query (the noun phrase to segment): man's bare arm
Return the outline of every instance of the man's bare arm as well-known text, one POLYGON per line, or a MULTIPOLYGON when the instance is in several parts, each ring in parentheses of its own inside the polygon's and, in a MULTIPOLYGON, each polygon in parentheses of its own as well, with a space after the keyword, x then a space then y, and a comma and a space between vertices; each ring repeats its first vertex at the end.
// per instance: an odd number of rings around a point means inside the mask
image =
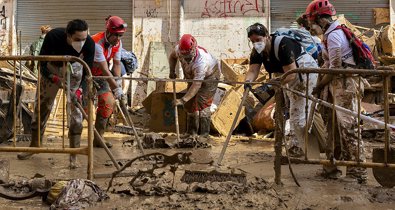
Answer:
POLYGON ((176 78, 176 75, 175 70, 178 59, 174 50, 173 51, 170 55, 169 58, 169 65, 170 69, 169 78, 174 79, 176 78))
POLYGON ((107 78, 107 80, 110 86, 111 90, 117 89, 118 85, 115 80, 112 76, 113 76, 111 72, 110 73, 108 65, 106 61, 102 61, 104 62, 95 62, 94 66, 95 65, 99 65, 98 66, 102 71, 103 76, 110 76, 112 77, 111 78, 107 78))

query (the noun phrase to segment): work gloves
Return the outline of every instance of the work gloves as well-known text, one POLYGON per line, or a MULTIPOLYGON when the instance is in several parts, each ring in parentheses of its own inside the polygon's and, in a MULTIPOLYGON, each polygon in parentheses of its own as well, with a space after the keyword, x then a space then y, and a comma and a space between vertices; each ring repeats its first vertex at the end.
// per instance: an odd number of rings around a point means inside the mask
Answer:
POLYGON ((50 74, 48 77, 49 80, 53 83, 60 88, 64 87, 63 86, 63 79, 62 79, 58 76, 54 74, 50 74))
POLYGON ((120 100, 122 100, 123 96, 123 92, 121 87, 116 87, 118 88, 113 89, 113 92, 115 99, 120 100))
POLYGON ((177 100, 173 101, 173 105, 176 106, 182 106, 186 103, 185 102, 182 98, 180 99, 175 99, 177 100))
POLYGON ((175 72, 170 72, 169 77, 171 79, 176 79, 177 76, 175 72))

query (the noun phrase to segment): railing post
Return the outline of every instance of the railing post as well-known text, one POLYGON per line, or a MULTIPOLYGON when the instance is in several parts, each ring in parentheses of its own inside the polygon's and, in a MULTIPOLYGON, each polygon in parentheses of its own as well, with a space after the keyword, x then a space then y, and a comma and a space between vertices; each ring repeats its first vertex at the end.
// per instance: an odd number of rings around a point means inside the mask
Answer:
POLYGON ((277 185, 281 185, 281 164, 282 148, 282 144, 284 136, 284 97, 282 88, 278 87, 280 88, 276 88, 275 97, 276 106, 275 107, 275 124, 276 122, 275 131, 275 142, 274 146, 275 154, 274 166, 275 176, 275 182, 277 185))
POLYGON ((93 88, 93 84, 92 77, 88 77, 90 78, 87 78, 88 88, 88 105, 87 103, 88 109, 88 173, 88 177, 86 177, 90 180, 93 180, 93 140, 94 136, 93 117, 93 110, 92 105, 93 107, 92 100, 90 100, 94 97, 93 94, 92 90, 93 88))
POLYGON ((384 128, 385 132, 385 138, 384 157, 384 164, 387 164, 388 162, 389 144, 389 132, 388 128, 389 118, 389 103, 388 99, 389 85, 389 76, 386 75, 384 78, 384 118, 385 124, 384 128))

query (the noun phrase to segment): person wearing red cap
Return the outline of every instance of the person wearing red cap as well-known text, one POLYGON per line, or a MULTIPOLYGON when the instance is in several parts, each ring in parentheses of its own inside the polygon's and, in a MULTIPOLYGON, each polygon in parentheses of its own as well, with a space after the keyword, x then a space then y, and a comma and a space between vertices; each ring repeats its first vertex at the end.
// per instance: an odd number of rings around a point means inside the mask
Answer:
MULTIPOLYGON (((356 65, 351 46, 343 30, 338 30, 340 25, 339 21, 335 21, 331 18, 337 13, 334 7, 328 0, 314 0, 307 6, 305 14, 308 20, 311 29, 317 34, 324 34, 323 39, 323 55, 324 63, 323 67, 328 68, 356 68, 356 65)), ((332 110, 326 110, 323 116, 327 116, 327 120, 328 141, 326 151, 328 159, 333 160, 338 159, 366 161, 363 141, 358 136, 358 118, 342 112, 336 111, 336 124, 335 134, 332 134, 332 110), (332 148, 333 141, 335 141, 335 149, 332 148), (358 143, 361 149, 358 151, 358 143), (332 136, 336 136, 334 140, 332 136)), ((332 97, 336 99, 333 103, 338 106, 348 109, 354 112, 358 112, 358 94, 363 95, 363 83, 360 83, 362 92, 359 92, 358 85, 360 77, 357 75, 335 75, 325 74, 319 81, 313 91, 313 95, 320 93, 322 99, 331 101, 332 97)), ((360 183, 366 183, 367 179, 367 172, 366 168, 360 167, 347 167, 346 174, 347 177, 355 179, 360 183)), ((324 166, 324 170, 323 175, 328 178, 336 179, 340 177, 342 173, 335 165, 324 166)))
MULTIPOLYGON (((95 54, 94 63, 92 69, 92 76, 113 76, 117 77, 121 76, 121 53, 122 45, 121 38, 126 31, 127 25, 122 18, 115 16, 109 16, 106 20, 106 30, 93 35, 92 37, 95 42, 95 54), (114 62, 110 71, 110 62, 114 62)), ((124 95, 122 89, 113 77, 108 79, 94 79, 98 85, 97 90, 98 100, 95 127, 99 134, 103 136, 107 126, 108 121, 113 111, 115 100, 124 100, 124 95)), ((99 140, 95 136, 94 141, 94 147, 102 147, 99 140)), ((110 148, 112 145, 109 141, 104 143, 110 148)))
POLYGON ((218 84, 213 82, 203 82, 206 80, 219 80, 221 74, 218 60, 215 58, 203 48, 198 45, 196 39, 190 34, 184 34, 179 41, 179 42, 169 57, 170 71, 169 78, 173 79, 177 77, 175 72, 177 61, 178 59, 180 61, 183 71, 185 79, 190 79, 199 80, 188 84, 188 89, 186 94, 181 98, 174 101, 174 105, 179 106, 183 105, 187 112, 187 134, 185 137, 190 136, 195 137, 198 133, 202 137, 208 137, 211 123, 211 113, 210 109, 218 84))

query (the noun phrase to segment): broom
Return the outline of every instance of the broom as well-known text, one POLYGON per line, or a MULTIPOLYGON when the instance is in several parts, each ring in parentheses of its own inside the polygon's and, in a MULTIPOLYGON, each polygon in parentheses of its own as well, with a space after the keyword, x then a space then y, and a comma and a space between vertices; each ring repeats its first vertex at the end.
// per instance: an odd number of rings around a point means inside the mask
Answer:
POLYGON ((220 155, 217 161, 214 165, 215 165, 215 169, 211 171, 198 171, 186 170, 180 181, 187 183, 198 182, 203 183, 208 181, 215 182, 224 182, 229 181, 238 182, 243 184, 247 182, 246 176, 245 174, 229 173, 220 172, 217 170, 221 164, 230 140, 231 136, 233 132, 245 101, 249 91, 248 87, 244 92, 241 102, 239 106, 232 124, 222 148, 220 155))

